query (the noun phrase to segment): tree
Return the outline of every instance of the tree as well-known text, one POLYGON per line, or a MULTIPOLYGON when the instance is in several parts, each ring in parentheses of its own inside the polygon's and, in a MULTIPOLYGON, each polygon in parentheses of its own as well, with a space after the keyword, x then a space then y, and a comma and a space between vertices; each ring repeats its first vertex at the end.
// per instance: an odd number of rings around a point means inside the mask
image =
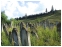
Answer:
POLYGON ((47 12, 47 7, 46 9, 46 14, 47 12))
POLYGON ((54 10, 54 8, 52 4, 51 12, 55 11, 54 10))
POLYGON ((27 14, 25 14, 25 18, 27 19, 27 14))
POLYGON ((3 32, 3 24, 7 22, 7 16, 5 15, 5 11, 2 11, 1 14, 1 29, 3 32))
POLYGON ((7 19, 7 15, 6 17, 5 12, 4 10, 2 13, 1 11, 1 21, 2 23, 6 23, 7 19))

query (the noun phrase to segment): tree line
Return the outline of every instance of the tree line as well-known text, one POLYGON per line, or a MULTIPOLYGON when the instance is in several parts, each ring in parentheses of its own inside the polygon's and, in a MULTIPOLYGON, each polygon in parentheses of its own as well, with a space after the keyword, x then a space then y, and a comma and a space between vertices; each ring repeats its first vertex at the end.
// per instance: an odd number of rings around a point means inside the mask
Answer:
POLYGON ((26 13, 25 16, 17 18, 14 19, 18 20, 29 19, 34 19, 38 17, 42 17, 50 15, 55 13, 57 10, 54 10, 54 9, 53 5, 50 12, 46 12, 48 11, 46 7, 46 11, 43 13, 36 14, 34 15, 30 15, 28 17, 26 13))

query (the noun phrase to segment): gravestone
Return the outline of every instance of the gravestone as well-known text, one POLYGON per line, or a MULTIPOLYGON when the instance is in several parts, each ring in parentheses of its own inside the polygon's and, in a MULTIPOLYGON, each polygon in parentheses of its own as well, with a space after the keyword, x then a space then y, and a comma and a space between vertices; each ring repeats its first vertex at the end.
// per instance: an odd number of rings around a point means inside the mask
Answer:
POLYGON ((5 24, 3 26, 4 31, 6 35, 7 36, 8 36, 8 32, 5 24))
POLYGON ((21 42, 22 46, 28 46, 29 45, 28 42, 28 33, 23 26, 24 26, 22 22, 21 21, 20 28, 20 34, 21 42))
POLYGON ((47 20, 47 27, 50 28, 50 22, 51 21, 47 20))
POLYGON ((61 37, 61 24, 60 21, 57 25, 57 32, 59 33, 60 39, 61 37))
POLYGON ((26 23, 26 27, 28 27, 28 23, 26 23))
POLYGON ((61 32, 61 23, 58 23, 57 26, 57 31, 60 32, 61 32))
POLYGON ((57 21, 55 21, 56 27, 59 22, 57 21))
POLYGON ((3 33, 3 23, 1 26, 1 30, 3 33))
POLYGON ((44 26, 44 30, 46 27, 49 27, 49 21, 48 20, 44 20, 43 19, 42 24, 44 26))
POLYGON ((9 32, 9 40, 11 44, 12 42, 12 34, 13 33, 9 32))
POLYGON ((38 39, 37 31, 35 27, 33 26, 35 25, 29 24, 31 32, 31 34, 36 36, 38 39))
POLYGON ((45 29, 47 25, 46 26, 46 21, 44 21, 44 29, 45 29))
POLYGON ((18 46, 19 44, 18 45, 18 40, 17 29, 15 28, 13 28, 12 33, 12 37, 14 42, 14 46, 18 46))
POLYGON ((37 27, 36 22, 35 24, 36 29, 37 27))
POLYGON ((21 46, 20 34, 20 32, 18 32, 18 38, 19 46, 21 46))
POLYGON ((39 22, 39 27, 41 24, 41 22, 39 22))
POLYGON ((13 21, 11 21, 11 28, 13 28, 13 21))
POLYGON ((31 46, 30 36, 30 32, 26 32, 28 33, 28 45, 31 46))
POLYGON ((54 25, 53 23, 50 23, 50 27, 51 29, 55 26, 54 25))
POLYGON ((20 23, 18 23, 18 26, 20 26, 20 23))

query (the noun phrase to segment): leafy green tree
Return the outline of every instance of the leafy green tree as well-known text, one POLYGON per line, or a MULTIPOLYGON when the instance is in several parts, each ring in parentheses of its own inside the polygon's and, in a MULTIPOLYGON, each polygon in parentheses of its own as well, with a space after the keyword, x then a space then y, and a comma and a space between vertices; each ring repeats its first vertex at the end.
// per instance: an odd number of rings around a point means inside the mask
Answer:
POLYGON ((1 24, 6 23, 7 19, 7 15, 6 17, 5 12, 6 11, 1 12, 1 21, 3 23, 1 24))

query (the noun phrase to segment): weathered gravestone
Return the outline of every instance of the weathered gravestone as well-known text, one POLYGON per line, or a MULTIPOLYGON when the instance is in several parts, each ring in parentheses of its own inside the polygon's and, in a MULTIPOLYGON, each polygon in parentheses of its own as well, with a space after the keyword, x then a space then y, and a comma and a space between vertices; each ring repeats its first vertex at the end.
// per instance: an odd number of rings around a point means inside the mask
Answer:
POLYGON ((28 21, 26 24, 26 27, 28 27, 28 21))
POLYGON ((58 31, 61 38, 61 24, 60 21, 57 25, 57 33, 58 31))
MULTIPOLYGON (((21 21, 20 28, 20 34, 21 42, 22 46, 31 46, 30 37, 30 32, 27 30, 26 29, 24 26, 24 25, 21 21)), ((28 25, 30 28, 31 34, 36 35, 37 39, 38 37, 38 36, 36 32, 38 32, 36 30, 32 24, 28 23, 28 25)))
POLYGON ((54 25, 53 23, 50 23, 49 26, 51 29, 55 26, 54 25))
POLYGON ((3 33, 3 24, 1 24, 1 30, 3 33))
POLYGON ((37 27, 36 22, 35 24, 36 29, 37 27))
POLYGON ((9 40, 11 44, 12 42, 12 34, 13 33, 9 32, 9 40))
POLYGON ((19 44, 18 45, 18 40, 17 29, 15 28, 13 28, 12 33, 12 37, 14 42, 14 46, 18 46, 19 44))
POLYGON ((4 23, 3 28, 5 33, 8 37, 8 33, 6 25, 4 23))
POLYGON ((47 25, 46 24, 46 20, 42 21, 44 22, 43 27, 44 25, 44 29, 45 29, 47 25))
POLYGON ((57 31, 61 32, 61 23, 58 23, 57 26, 57 31))
POLYGON ((57 26, 59 22, 57 21, 55 21, 56 26, 57 26))
POLYGON ((42 24, 44 28, 45 30, 47 26, 48 28, 49 26, 49 20, 47 19, 42 21, 42 24))
POLYGON ((23 26, 24 26, 22 22, 21 21, 20 28, 20 34, 21 42, 22 46, 28 46, 28 33, 23 26))
POLYGON ((32 35, 36 35, 37 39, 38 38, 37 31, 35 27, 31 24, 29 22, 28 26, 29 25, 31 32, 32 35))

